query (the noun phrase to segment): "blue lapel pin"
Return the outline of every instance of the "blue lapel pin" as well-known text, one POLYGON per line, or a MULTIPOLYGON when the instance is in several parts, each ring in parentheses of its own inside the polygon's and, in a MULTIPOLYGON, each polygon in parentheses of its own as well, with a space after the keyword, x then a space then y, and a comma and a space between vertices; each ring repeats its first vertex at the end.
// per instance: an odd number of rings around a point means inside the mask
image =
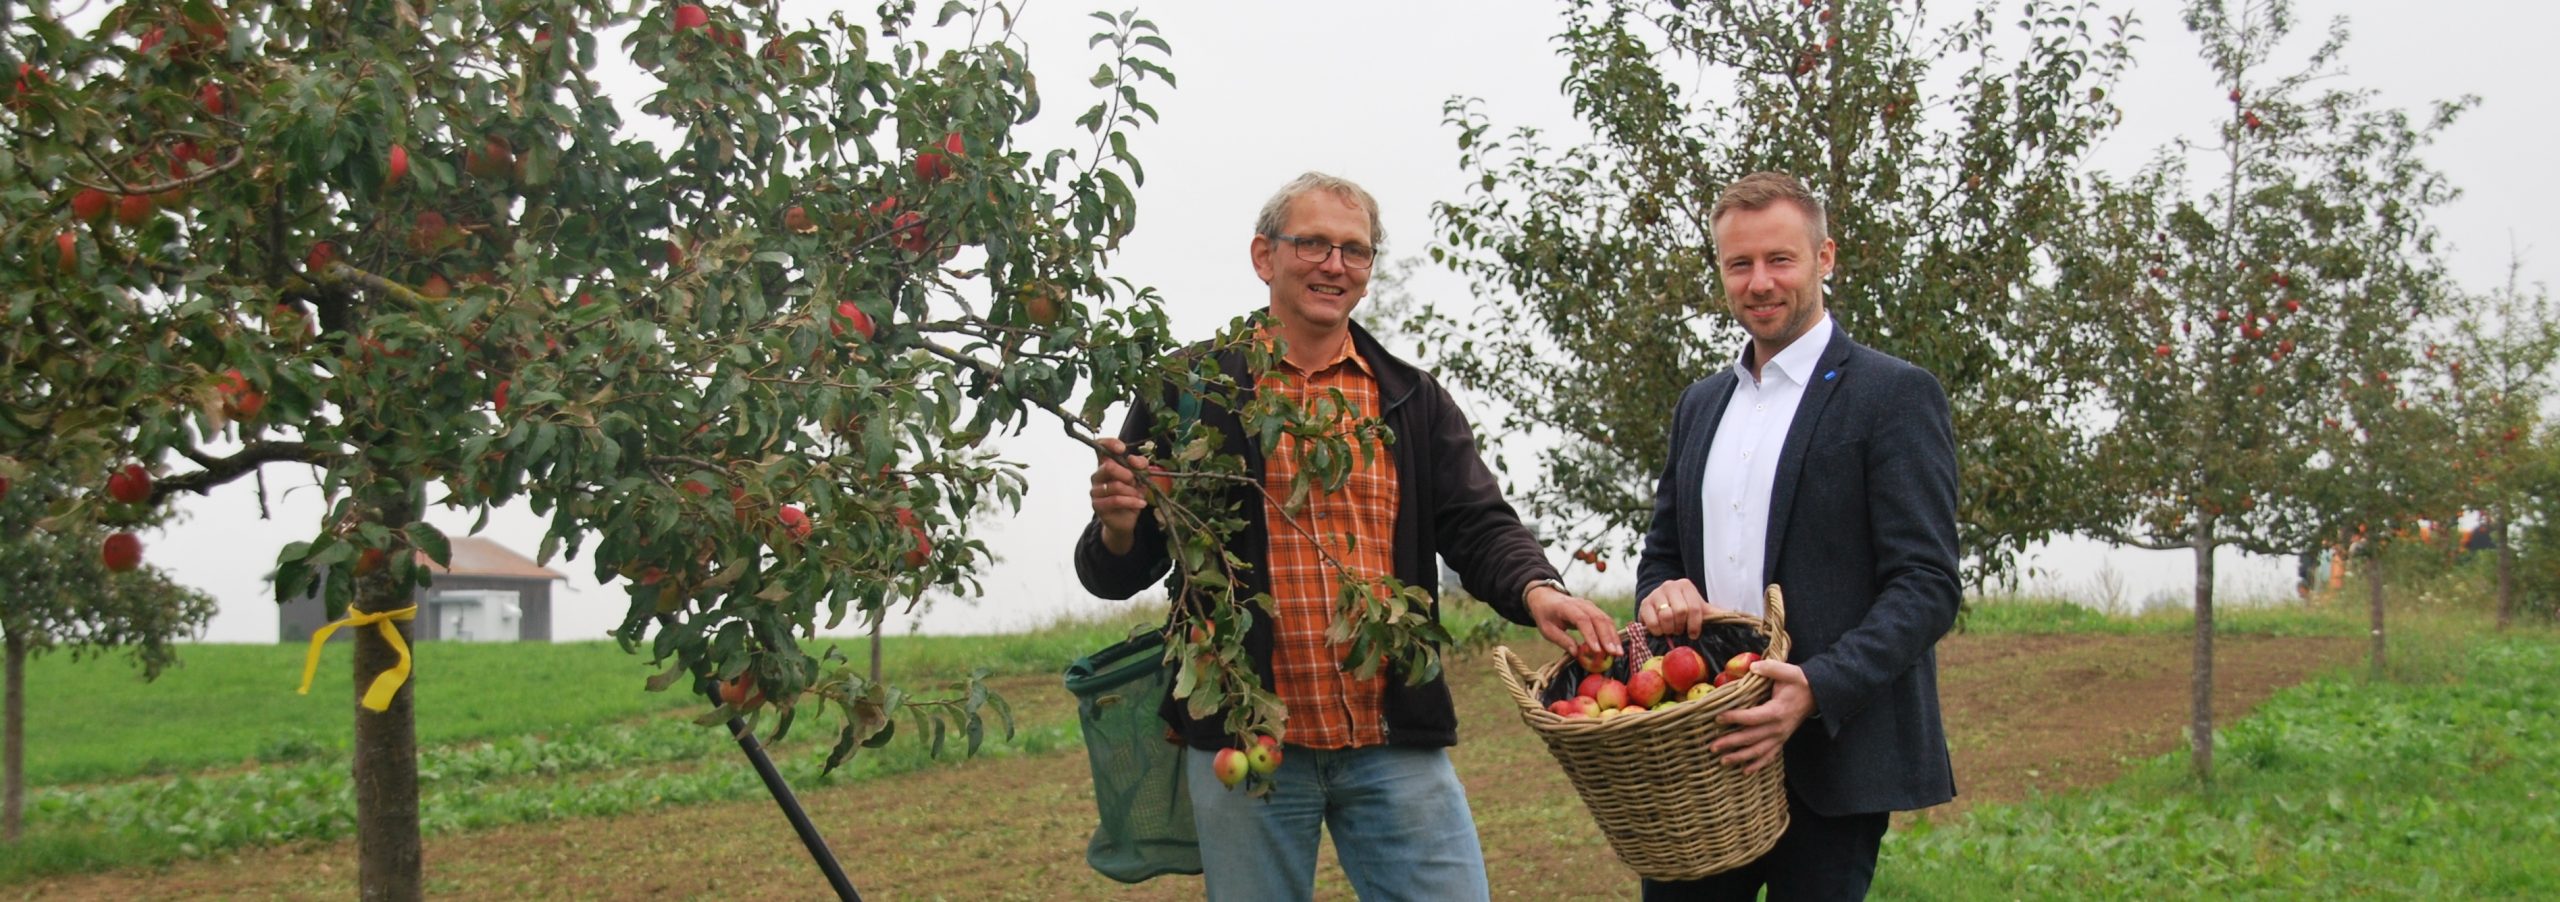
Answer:
POLYGON ((1831 381, 1835 379, 1837 374, 1836 370, 1825 371, 1827 372, 1823 376, 1824 381, 1831 381))

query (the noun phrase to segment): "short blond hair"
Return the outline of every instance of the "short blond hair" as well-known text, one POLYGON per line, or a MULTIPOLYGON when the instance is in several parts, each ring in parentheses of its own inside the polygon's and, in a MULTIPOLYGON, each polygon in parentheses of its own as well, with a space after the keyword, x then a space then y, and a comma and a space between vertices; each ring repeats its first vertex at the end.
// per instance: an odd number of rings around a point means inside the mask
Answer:
POLYGON ((1818 248, 1828 239, 1826 214, 1820 201, 1794 177, 1783 172, 1763 171, 1750 174, 1732 183, 1721 193, 1711 211, 1709 220, 1711 229, 1729 211, 1757 212, 1783 201, 1795 204, 1807 218, 1812 245, 1818 248))

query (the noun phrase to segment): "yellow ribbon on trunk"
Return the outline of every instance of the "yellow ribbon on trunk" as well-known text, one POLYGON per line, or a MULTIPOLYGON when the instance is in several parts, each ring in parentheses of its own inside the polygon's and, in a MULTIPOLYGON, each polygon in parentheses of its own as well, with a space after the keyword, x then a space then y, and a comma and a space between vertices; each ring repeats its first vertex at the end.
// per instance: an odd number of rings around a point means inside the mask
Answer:
POLYGON ((418 607, 412 605, 395 610, 369 613, 351 610, 346 618, 327 624, 315 631, 312 637, 298 694, 307 695, 315 677, 325 643, 332 633, 341 627, 375 626, 399 656, 397 664, 377 675, 362 701, 364 707, 377 713, 385 711, 401 686, 407 681, 412 669, 411 652, 392 621, 414 621, 418 607))

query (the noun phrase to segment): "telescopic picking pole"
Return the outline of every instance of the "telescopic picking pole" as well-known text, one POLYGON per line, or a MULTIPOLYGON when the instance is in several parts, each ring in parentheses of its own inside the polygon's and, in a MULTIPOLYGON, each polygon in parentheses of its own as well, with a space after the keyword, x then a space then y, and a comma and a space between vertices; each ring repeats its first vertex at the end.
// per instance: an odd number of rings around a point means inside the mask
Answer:
MULTIPOLYGON (((860 896, 780 772, 757 740, 743 718, 732 716, 727 723, 727 727, 743 753, 750 762, 839 898, 845 902, 859 902, 860 896)), ((702 694, 716 706, 719 702, 716 683, 704 678, 696 683, 702 694)), ((661 614, 658 618, 663 628, 673 626, 672 615, 661 614)))

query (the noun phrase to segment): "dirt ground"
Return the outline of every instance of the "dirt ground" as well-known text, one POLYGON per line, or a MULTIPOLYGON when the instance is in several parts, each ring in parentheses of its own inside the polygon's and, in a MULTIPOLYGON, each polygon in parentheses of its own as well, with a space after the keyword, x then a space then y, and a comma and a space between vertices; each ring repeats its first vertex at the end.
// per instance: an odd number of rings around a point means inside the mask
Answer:
MULTIPOLYGON (((1082 862, 1093 809, 1081 750, 1036 757, 972 761, 886 781, 809 792, 803 800, 865 899, 1198 899, 1198 878, 1167 877, 1127 887, 1098 876, 1082 862)), ((1953 803, 1902 818, 1958 819, 1967 806, 2103 784, 2128 762, 2173 750, 2188 718, 2190 645, 2186 636, 1958 636, 1940 645, 1943 699, 1961 796, 1953 803)), ((425 849, 427 892, 437 898, 713 899, 813 899, 831 895, 770 801, 671 808, 616 818, 570 820, 430 838, 425 849)), ((1451 662, 1465 731, 1453 756, 1470 794, 1497 899, 1633 899, 1635 878, 1617 864, 1578 805, 1556 806, 1573 791, 1542 745, 1521 725, 1486 656, 1451 662)), ((55 899, 346 898, 355 880, 352 842, 251 852, 167 868, 79 876, 7 888, 0 895, 55 899)), ((2217 718, 2235 721, 2275 690, 2358 656, 2362 646, 2352 639, 2223 637, 2217 641, 2217 718)), ((1351 898, 1328 849, 1319 879, 1320 898, 1351 898)))

